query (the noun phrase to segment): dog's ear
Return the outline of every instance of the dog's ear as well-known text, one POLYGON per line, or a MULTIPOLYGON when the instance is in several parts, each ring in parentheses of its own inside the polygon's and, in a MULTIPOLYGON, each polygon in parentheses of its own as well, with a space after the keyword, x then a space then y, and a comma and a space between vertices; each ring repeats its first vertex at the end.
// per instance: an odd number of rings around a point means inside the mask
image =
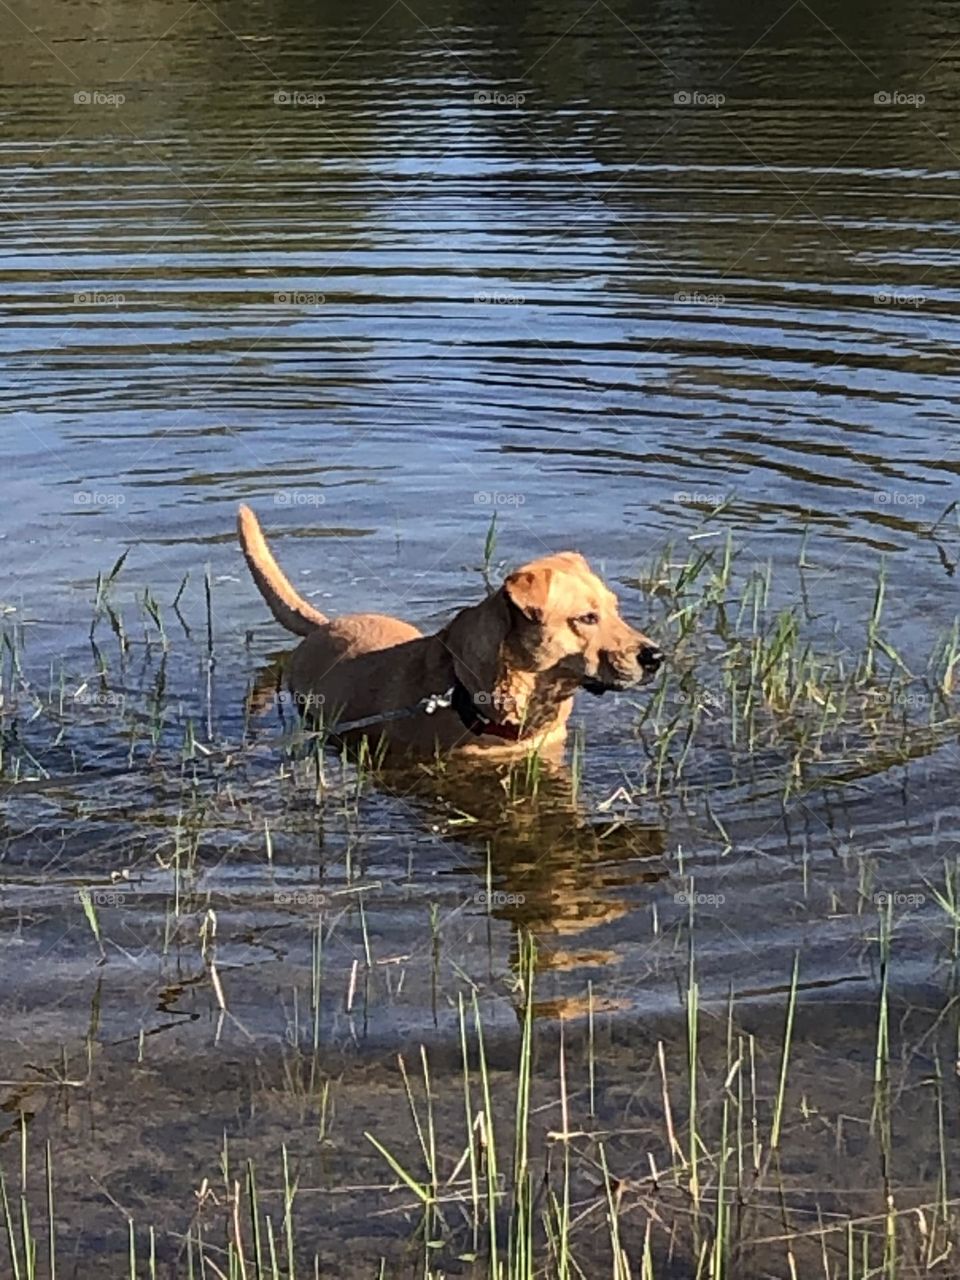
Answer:
POLYGON ((591 572, 589 564, 582 554, 578 552, 567 551, 558 553, 552 558, 563 561, 579 570, 587 573, 591 572))
POLYGON ((541 623, 544 617, 549 593, 550 581, 553 575, 551 569, 524 569, 509 575, 504 582, 504 592, 512 605, 521 612, 530 622, 541 623))

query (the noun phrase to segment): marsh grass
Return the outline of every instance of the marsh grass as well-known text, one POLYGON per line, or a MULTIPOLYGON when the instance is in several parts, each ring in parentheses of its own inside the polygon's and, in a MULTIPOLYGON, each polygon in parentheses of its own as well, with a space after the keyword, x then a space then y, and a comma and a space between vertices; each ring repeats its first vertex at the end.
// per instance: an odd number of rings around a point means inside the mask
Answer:
POLYGON ((772 565, 739 570, 739 558, 729 535, 721 547, 693 550, 682 560, 672 547, 648 567, 637 583, 661 605, 657 635, 672 660, 639 715, 638 732, 649 761, 641 782, 644 792, 683 798, 723 760, 733 774, 760 771, 785 800, 831 784, 844 785, 916 757, 928 755, 957 735, 960 719, 954 694, 960 655, 957 621, 933 642, 926 657, 911 670, 883 628, 888 593, 885 563, 878 564, 872 607, 858 634, 848 621, 840 638, 828 596, 815 616, 801 558, 794 575, 774 584, 772 565), (708 755, 715 767, 705 775, 702 765, 708 755), (793 595, 797 602, 784 608, 778 601, 793 595))
MULTIPOLYGON (((832 781, 843 782, 932 751, 960 728, 954 692, 960 663, 960 619, 934 640, 926 657, 912 670, 883 630, 888 595, 885 565, 879 562, 870 615, 838 636, 827 606, 818 616, 805 573, 806 540, 794 573, 774 581, 772 564, 762 567, 735 546, 732 535, 709 547, 695 539, 708 536, 709 519, 683 556, 671 544, 636 579, 658 615, 648 626, 669 653, 669 662, 650 693, 638 698, 637 732, 649 761, 641 779, 644 792, 683 796, 704 755, 720 748, 733 768, 768 760, 768 774, 787 797, 832 781)), ((204 648, 197 656, 199 673, 181 668, 179 688, 172 688, 167 658, 173 644, 163 621, 164 608, 147 588, 139 599, 141 634, 135 635, 112 602, 112 593, 126 560, 126 552, 96 584, 91 635, 95 669, 80 675, 50 668, 45 686, 24 674, 25 634, 22 626, 5 624, 0 635, 0 778, 11 782, 67 773, 72 735, 81 749, 97 733, 127 744, 127 764, 168 763, 175 742, 182 762, 243 765, 252 741, 227 742, 215 731, 210 683, 214 665, 214 604, 209 573, 203 578, 204 648), (98 626, 106 618, 113 634, 114 654, 97 642, 98 626), (139 680, 132 665, 140 657, 139 680)), ((311 760, 318 794, 327 790, 326 731, 304 732, 288 710, 270 747, 281 747, 284 767, 311 760)), ((375 742, 344 765, 359 796, 383 764, 383 747, 375 742)), ((517 796, 536 789, 540 766, 535 756, 510 770, 509 781, 517 796)), ((488 576, 496 543, 495 518, 488 530, 480 576, 488 576)), ((576 784, 584 766, 584 743, 575 733, 571 760, 576 784)), ((192 633, 180 609, 187 583, 186 577, 171 606, 188 641, 192 633)))
MULTIPOLYGON (((609 1129, 588 1114, 589 1081, 606 1072, 592 1039, 566 1027, 538 1026, 533 1015, 537 967, 536 944, 524 940, 514 996, 518 1033, 513 1068, 493 1064, 479 1001, 459 998, 461 1125, 440 1101, 426 1045, 398 1061, 408 1115, 379 1136, 370 1130, 361 1137, 381 1158, 389 1180, 377 1193, 382 1209, 402 1223, 415 1211, 416 1274, 431 1280, 458 1273, 489 1280, 532 1280, 533 1276, 704 1277, 785 1275, 846 1280, 951 1274, 960 1243, 960 1199, 950 1194, 953 1159, 939 1063, 929 1109, 938 1176, 929 1199, 897 1186, 893 1168, 889 1019, 886 984, 882 982, 876 1013, 877 1036, 871 1130, 878 1161, 873 1212, 842 1213, 842 1186, 824 1187, 822 1202, 803 1174, 812 1129, 831 1147, 831 1138, 804 1111, 803 1093, 793 1082, 792 1038, 797 999, 797 967, 789 986, 781 1044, 766 1046, 762 1060, 731 995, 716 1043, 702 1044, 696 980, 692 972, 687 993, 687 1057, 680 1071, 658 1044, 664 1100, 659 1131, 633 1128, 609 1129)), ((276 1280, 333 1273, 321 1262, 297 1160, 285 1144, 271 1161, 238 1165, 225 1138, 217 1172, 199 1188, 193 1221, 184 1229, 127 1218, 129 1278, 180 1275, 276 1280)), ((57 1210, 55 1156, 50 1144, 34 1152, 22 1122, 15 1180, 0 1172, 0 1196, 7 1271, 16 1280, 55 1280, 58 1257, 69 1243, 57 1210)), ((887 964, 891 939, 878 919, 878 956, 887 964)), ((379 1275, 412 1274, 383 1260, 379 1275)), ((862 1205, 869 1189, 857 1186, 850 1196, 862 1205)), ((336 1275, 368 1274, 345 1263, 336 1275)), ((648 1079, 648 1063, 636 1062, 638 1080, 648 1079)))
MULTIPOLYGON (((847 1216, 834 1208, 842 1199, 832 1187, 820 1204, 805 1179, 790 1179, 791 1145, 796 1137, 805 1148, 808 1125, 790 1074, 799 960, 795 961, 784 1014, 783 1037, 767 1082, 758 1071, 755 1039, 739 1029, 732 995, 727 1009, 725 1059, 713 1058, 718 1075, 701 1083, 698 992, 692 961, 687 996, 687 1073, 668 1078, 661 1043, 657 1052, 663 1071, 663 1133, 659 1141, 646 1135, 649 1176, 638 1179, 621 1176, 607 1146, 615 1136, 571 1114, 564 1023, 556 1035, 545 1035, 556 1055, 552 1100, 544 1083, 531 1090, 532 1023, 530 1012, 536 970, 531 949, 524 952, 523 1000, 518 1013, 522 1032, 513 1084, 515 1100, 512 1161, 498 1148, 481 1027, 477 1020, 474 1055, 462 1039, 462 1069, 465 1098, 479 1078, 481 1109, 472 1125, 467 1105, 467 1145, 447 1183, 445 1210, 449 1225, 451 1203, 460 1205, 473 1229, 473 1250, 458 1254, 460 1263, 473 1260, 485 1221, 490 1231, 487 1259, 474 1274, 505 1280, 539 1275, 693 1276, 719 1280, 726 1276, 785 1274, 853 1279, 947 1273, 960 1245, 960 1199, 948 1195, 950 1154, 944 1127, 939 1073, 935 1107, 939 1174, 935 1197, 922 1202, 913 1189, 900 1201, 892 1170, 888 992, 883 978, 878 1004, 873 1103, 879 1170, 875 1212, 847 1216), (479 1157, 488 1182, 485 1202, 478 1193, 471 1133, 478 1128, 485 1137, 479 1157), (532 1157, 531 1132, 537 1112, 546 1110, 560 1121, 541 1134, 532 1157), (456 1176, 470 1152, 474 1159, 471 1194, 457 1188, 456 1176), (686 1114, 686 1144, 678 1142, 672 1118, 678 1102, 686 1114), (498 1248, 497 1217, 510 1222, 509 1246, 498 1248), (708 1120, 697 1104, 700 1089, 713 1099, 708 1120)), ((426 1203, 429 1194, 414 1172, 377 1144, 401 1184, 412 1187, 426 1203)), ((889 963, 889 936, 881 913, 878 952, 882 967, 889 963)), ((596 1073, 592 1037, 585 1042, 589 1080, 596 1073)), ((430 1149, 431 1184, 436 1187, 436 1150, 430 1149)), ((447 1272, 427 1266, 424 1275, 438 1277, 447 1272)))
MULTIPOLYGON (((909 1017, 891 979, 902 923, 889 900, 873 911, 870 859, 856 856, 863 947, 877 973, 868 1012, 869 1046, 854 1076, 864 1092, 834 1105, 805 1062, 818 1007, 803 982, 807 951, 797 949, 763 1018, 731 988, 722 1003, 707 996, 711 962, 682 849, 674 872, 691 890, 685 918, 663 921, 653 907, 651 938, 681 955, 680 1020, 641 1030, 626 1059, 594 973, 571 1019, 543 1020, 536 997, 548 966, 538 939, 520 928, 507 976, 481 978, 444 959, 446 918, 430 902, 418 941, 429 960, 435 1024, 446 1018, 457 1060, 416 1039, 396 1057, 395 1109, 346 1134, 337 1130, 350 1079, 333 1070, 327 1037, 334 1015, 354 1028, 381 995, 401 990, 370 922, 376 890, 364 850, 366 806, 384 767, 376 747, 351 758, 329 751, 324 731, 306 733, 284 707, 266 733, 248 717, 221 729, 215 713, 216 613, 209 574, 200 585, 202 624, 191 629, 188 580, 168 605, 144 590, 132 619, 113 602, 125 555, 96 584, 90 668, 33 675, 24 628, 5 627, 0 644, 0 782, 9 812, 52 796, 58 824, 86 833, 77 901, 87 940, 100 962, 119 954, 108 911, 91 890, 148 883, 162 920, 158 953, 208 994, 213 1042, 248 1034, 233 1004, 235 978, 224 958, 228 900, 210 884, 221 863, 247 859, 269 879, 290 870, 289 831, 298 833, 295 868, 312 857, 330 873, 323 901, 302 917, 309 944, 303 984, 289 993, 278 1090, 299 1120, 289 1142, 240 1160, 227 1140, 201 1183, 183 1173, 188 1220, 151 1222, 149 1213, 125 1213, 124 1275, 256 1280, 341 1275, 587 1280, 735 1280, 769 1275, 846 1280, 956 1274, 960 1252, 956 1090, 960 861, 944 856, 925 881, 932 909, 924 924, 944 984, 929 996, 930 1024, 909 1041, 909 1017), (316 1163, 299 1130, 324 1154, 337 1140, 343 1193, 387 1224, 402 1249, 353 1264, 328 1217, 323 1239, 314 1217, 316 1163), (909 1113, 925 1139, 904 1152, 900 1110, 916 1088, 916 1059, 923 1059, 922 1098, 909 1113), (356 942, 345 973, 330 960, 346 928, 356 942), (102 849, 96 831, 125 820, 127 833, 102 849)), ((880 563, 867 615, 841 638, 816 603, 803 546, 791 583, 739 555, 731 536, 707 546, 698 533, 681 553, 670 547, 638 579, 657 611, 653 630, 671 657, 661 681, 637 700, 635 730, 643 760, 625 779, 634 797, 700 815, 704 841, 723 853, 738 844, 738 806, 773 797, 784 805, 876 776, 902 762, 933 756, 956 736, 960 636, 956 623, 908 665, 887 628, 890 588, 880 563)), ((20 1142, 0 1148, 0 1273, 18 1280, 56 1280, 79 1227, 58 1210, 57 1138, 34 1144, 26 1113, 7 1103, 20 1142)), ((506 771, 502 803, 521 807, 546 786, 542 763, 533 758, 506 771)), ((71 1068, 65 1051, 47 1083, 68 1094, 93 1088, 94 1030, 85 1044, 86 1075, 71 1068)), ((572 794, 589 805, 590 747, 581 732, 573 740, 572 794)), ((489 577, 497 546, 491 521, 481 571, 489 577)), ((487 848, 487 903, 500 875, 487 848)), ((51 886, 71 872, 63 861, 48 873, 51 886)), ((459 813, 450 828, 476 826, 475 816, 459 813)), ((150 1046, 140 1033, 138 1063, 149 1063, 150 1046)))

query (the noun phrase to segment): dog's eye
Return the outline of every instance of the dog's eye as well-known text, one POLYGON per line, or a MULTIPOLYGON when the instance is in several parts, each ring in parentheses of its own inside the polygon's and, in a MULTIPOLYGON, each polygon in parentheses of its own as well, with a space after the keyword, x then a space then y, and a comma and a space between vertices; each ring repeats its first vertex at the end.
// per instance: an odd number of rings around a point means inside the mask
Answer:
POLYGON ((587 626, 597 625, 599 621, 599 615, 595 612, 589 612, 572 619, 577 624, 587 626))

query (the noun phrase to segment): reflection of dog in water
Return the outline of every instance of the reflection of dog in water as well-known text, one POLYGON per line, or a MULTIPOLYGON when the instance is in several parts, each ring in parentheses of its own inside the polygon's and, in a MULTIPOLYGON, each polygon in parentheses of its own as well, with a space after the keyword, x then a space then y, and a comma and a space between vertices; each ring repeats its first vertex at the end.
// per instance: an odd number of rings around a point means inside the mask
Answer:
POLYGON ((429 770, 413 783, 405 795, 419 806, 435 831, 476 851, 475 869, 492 901, 487 904, 491 914, 535 934, 547 961, 550 952, 563 947, 565 939, 624 916, 634 907, 629 891, 639 885, 660 881, 667 873, 661 858, 664 845, 662 828, 633 818, 593 814, 578 797, 571 771, 560 765, 544 765, 535 780, 519 777, 520 769, 479 772, 458 764, 429 770))
MULTIPOLYGON (((634 906, 633 896, 638 886, 655 883, 668 874, 661 859, 665 840, 661 828, 633 817, 591 813, 580 797, 570 769, 551 761, 508 763, 478 769, 473 761, 451 758, 382 768, 372 776, 375 787, 411 806, 437 838, 468 850, 471 868, 477 876, 476 909, 536 935, 544 964, 563 962, 567 939, 626 915, 634 906)), ((260 671, 247 702, 247 717, 260 717, 275 707, 282 684, 282 655, 260 671)))

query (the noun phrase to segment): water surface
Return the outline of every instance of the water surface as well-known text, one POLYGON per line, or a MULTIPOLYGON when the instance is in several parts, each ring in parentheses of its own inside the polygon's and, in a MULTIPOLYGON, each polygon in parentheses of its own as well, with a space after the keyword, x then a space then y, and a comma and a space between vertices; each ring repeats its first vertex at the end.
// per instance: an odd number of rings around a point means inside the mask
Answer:
MULTIPOLYGON (((438 1081, 458 1087, 456 991, 479 990, 504 1078, 515 1054, 517 930, 532 928, 541 951, 537 1004, 548 1039, 561 1016, 582 1036, 588 992, 607 1073, 600 1113, 611 1131, 639 1113, 657 1127, 656 1040, 682 1061, 692 875, 705 1051, 723 1082, 721 1021, 731 989, 775 1083, 785 990, 801 952, 800 1081, 830 1118, 862 1109, 877 1037, 877 890, 902 895, 891 987, 905 1011, 898 1042, 904 1185, 930 1188, 937 1171, 922 1087, 951 1038, 949 931, 930 886, 956 856, 955 742, 787 801, 778 782, 788 761, 724 756, 722 726, 698 743, 689 795, 652 796, 639 700, 585 701, 576 714, 586 747, 577 805, 567 778, 547 780, 535 805, 509 810, 477 784, 390 778, 360 796, 332 763, 319 807, 310 770, 284 772, 275 710, 250 715, 244 697, 283 642, 244 571, 231 531, 239 500, 256 507, 297 587, 327 611, 378 607, 429 628, 481 593, 484 537, 496 512, 495 569, 562 547, 580 548, 619 589, 629 616, 665 629, 644 568, 671 541, 678 559, 733 532, 744 572, 771 564, 771 607, 796 603, 799 561, 815 601, 804 624, 816 643, 860 649, 882 560, 888 586, 884 634, 913 671, 957 613, 958 262, 956 109, 960 52, 951 5, 662 3, 405 4, 146 3, 0 9, 0 203, 3 608, 22 633, 27 680, 44 697, 64 679, 68 728, 57 738, 21 716, 4 760, 26 743, 34 761, 4 783, 0 860, 4 1024, 0 1141, 18 1149, 21 1113, 63 1153, 63 1208, 81 1259, 124 1256, 127 1214, 184 1232, 192 1190, 215 1168, 223 1129, 258 1160, 292 1142, 316 1199, 317 1247, 336 1265, 339 1237, 358 1240, 358 1267, 403 1255, 406 1218, 369 1229, 388 1176, 358 1133, 393 1125, 404 1103, 393 1056, 429 1043, 438 1081), (339 1130, 315 1143, 317 1092, 298 1092, 318 932, 325 947, 322 1078, 342 1081, 339 1130), (130 643, 122 657, 104 615, 90 651, 93 582, 130 549, 110 596, 130 643), (102 965, 77 888, 96 888, 108 961, 102 965), (230 1017, 225 1021, 209 979, 211 910, 230 1017), (113 703, 81 694, 105 658, 113 703), (165 614, 170 656, 142 604, 147 590, 165 614), (180 761, 186 720, 211 755, 180 761), (213 664, 202 582, 210 570, 213 664)), ((852 1188, 874 1185, 874 1153, 850 1138, 840 1172, 828 1166, 807 1112, 794 1165, 856 1213, 852 1188)), ((625 1138, 617 1176, 645 1176, 646 1163, 625 1138)))

